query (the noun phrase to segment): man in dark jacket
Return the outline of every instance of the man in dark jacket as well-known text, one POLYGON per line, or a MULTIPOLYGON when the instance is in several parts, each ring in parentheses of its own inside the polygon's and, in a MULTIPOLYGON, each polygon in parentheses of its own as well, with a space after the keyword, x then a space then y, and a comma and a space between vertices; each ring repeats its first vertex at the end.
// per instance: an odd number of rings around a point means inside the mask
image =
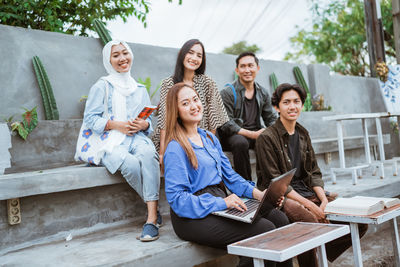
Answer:
POLYGON ((255 54, 250 52, 244 52, 237 57, 235 71, 239 78, 221 91, 221 96, 226 110, 230 120, 218 129, 223 149, 227 151, 232 151, 235 171, 247 180, 251 180, 251 169, 249 155, 249 149, 254 147, 256 138, 270 125, 275 121, 276 115, 272 108, 267 90, 254 81, 260 68, 259 61, 255 54))
MULTIPOLYGON (((286 193, 286 198, 283 206, 283 210, 286 214, 291 222, 301 221, 310 222, 318 222, 329 223, 325 218, 324 210, 329 201, 334 200, 337 194, 331 194, 325 191, 321 172, 318 166, 317 160, 312 146, 310 137, 307 130, 297 122, 301 112, 306 96, 304 89, 297 85, 292 85, 286 83, 278 86, 272 96, 272 104, 279 114, 279 117, 274 124, 265 130, 259 137, 256 143, 257 169, 257 186, 261 191, 268 187, 271 180, 296 167, 296 172, 286 193)), ((342 253, 351 246, 351 239, 350 234, 340 238, 326 244, 328 261, 333 261, 342 253)), ((318 266, 314 252, 310 251, 298 256, 299 266, 301 267, 318 266)), ((368 226, 359 224, 359 230, 360 236, 364 235, 368 226)))

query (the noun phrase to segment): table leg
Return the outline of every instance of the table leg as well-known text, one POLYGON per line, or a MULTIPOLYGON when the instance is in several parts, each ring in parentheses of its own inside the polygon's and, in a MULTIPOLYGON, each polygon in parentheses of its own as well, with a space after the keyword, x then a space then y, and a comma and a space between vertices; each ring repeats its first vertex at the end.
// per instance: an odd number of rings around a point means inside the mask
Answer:
POLYGON ((331 169, 330 172, 331 172, 332 184, 336 184, 336 175, 333 169, 331 169))
POLYGON ((394 255, 395 265, 396 267, 400 267, 400 247, 399 234, 396 217, 391 220, 391 222, 393 229, 393 233, 392 238, 394 255))
POLYGON ((366 119, 362 119, 363 130, 364 136, 364 145, 366 161, 368 164, 372 164, 371 163, 370 147, 369 142, 368 129, 366 119))
POLYGON ((323 243, 321 246, 317 247, 318 264, 318 266, 323 267, 328 267, 327 258, 325 247, 325 246, 323 243))
POLYGON ((380 174, 380 178, 383 179, 384 179, 385 175, 384 170, 384 166, 383 162, 380 162, 379 164, 380 174))
POLYGON ((254 267, 264 267, 264 260, 262 259, 257 258, 253 258, 253 261, 254 267))
MULTIPOLYGON (((397 123, 399 129, 400 127, 400 116, 397 116, 397 123)), ((398 131, 399 135, 399 141, 400 139, 400 131, 398 131)))
POLYGON ((361 267, 363 266, 362 259, 361 250, 359 233, 358 228, 358 224, 356 223, 350 223, 350 230, 351 234, 353 251, 354 257, 354 263, 356 267, 361 267))
POLYGON ((352 177, 353 185, 356 185, 357 183, 357 170, 356 169, 352 169, 352 177))
POLYGON ((340 168, 345 168, 345 158, 344 149, 343 134, 343 130, 342 121, 337 121, 336 124, 337 128, 338 142, 339 155, 340 163, 340 168))
POLYGON ((381 123, 380 118, 376 118, 375 120, 376 122, 376 126, 378 138, 379 152, 380 156, 380 160, 381 162, 385 161, 385 157, 384 148, 383 139, 381 123))

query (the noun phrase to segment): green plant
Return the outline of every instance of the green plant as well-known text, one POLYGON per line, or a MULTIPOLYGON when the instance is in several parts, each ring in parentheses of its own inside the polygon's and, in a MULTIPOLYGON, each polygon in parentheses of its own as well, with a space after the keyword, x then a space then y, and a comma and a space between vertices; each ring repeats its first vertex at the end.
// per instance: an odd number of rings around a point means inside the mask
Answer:
MULTIPOLYGON (((62 32, 75 35, 88 36, 92 27, 92 18, 98 18, 104 21, 111 21, 120 18, 125 22, 131 17, 135 17, 146 27, 147 16, 150 11, 151 1, 143 0, 131 0, 127 1, 117 0, 67 0, 69 1, 51 0, 42 1, 34 0, 0 0, 0 23, 7 25, 57 32, 62 32)), ((172 3, 172 0, 167 1, 172 3)), ((182 0, 178 2, 181 4, 182 0)))
POLYGON ((250 45, 248 45, 246 41, 242 41, 235 43, 228 47, 225 47, 222 52, 222 53, 227 54, 238 55, 243 52, 252 52, 254 53, 261 52, 261 48, 259 48, 256 44, 250 45))
POLYGON ((83 102, 87 100, 88 96, 89 95, 82 95, 79 100, 79 102, 83 102))
POLYGON ((8 118, 4 117, 3 118, 6 123, 11 123, 13 119, 14 115, 13 115, 9 117, 8 118))
POLYGON ((297 81, 302 88, 306 91, 307 95, 304 105, 304 111, 311 111, 312 109, 312 104, 310 92, 308 86, 300 69, 297 65, 293 69, 294 74, 297 81))
POLYGON ((105 44, 109 43, 108 42, 112 40, 112 39, 110 35, 110 31, 107 29, 106 28, 104 23, 98 19, 94 19, 93 21, 93 25, 95 30, 102 41, 104 46, 105 44))
MULTIPOLYGON (((27 137, 33 130, 37 126, 38 122, 37 113, 36 108, 37 110, 37 106, 36 105, 33 109, 29 110, 25 108, 24 107, 25 111, 22 115, 22 122, 16 121, 18 122, 13 122, 11 125, 11 130, 13 131, 17 131, 20 136, 22 137, 25 141, 27 137)), ((11 122, 12 118, 11 119, 9 122, 11 122)))
MULTIPOLYGON (((322 63, 329 66, 331 70, 345 75, 368 76, 370 69, 368 55, 368 48, 365 27, 365 18, 364 1, 356 0, 333 0, 329 1, 309 0, 311 15, 310 22, 311 26, 306 29, 298 28, 298 33, 294 36, 290 38, 291 46, 291 51, 285 55, 285 60, 290 60, 301 63, 322 63)), ((393 26, 393 13, 397 13, 392 7, 392 0, 375 1, 381 5, 382 24, 384 32, 385 51, 387 62, 395 62, 395 42, 393 26)))
POLYGON ((390 124, 390 126, 392 130, 395 134, 399 134, 399 124, 397 122, 393 121, 391 121, 390 124))
POLYGON ((138 78, 138 82, 144 85, 150 97, 151 100, 159 89, 161 85, 161 83, 159 84, 158 85, 155 90, 151 93, 151 79, 150 77, 146 77, 146 78, 144 81, 142 78, 138 78))
POLYGON ((46 72, 41 61, 38 56, 34 56, 32 59, 34 69, 39 86, 43 102, 45 112, 45 116, 46 120, 59 120, 59 114, 56 103, 51 85, 46 72))
POLYGON ((272 73, 270 76, 271 86, 272 84, 273 91, 275 91, 278 86, 278 81, 276 76, 275 73, 272 73))
POLYGON ((316 94, 318 95, 314 95, 312 99, 312 110, 319 111, 328 111, 332 110, 332 108, 331 106, 327 106, 326 108, 325 104, 324 95, 322 94, 316 94))

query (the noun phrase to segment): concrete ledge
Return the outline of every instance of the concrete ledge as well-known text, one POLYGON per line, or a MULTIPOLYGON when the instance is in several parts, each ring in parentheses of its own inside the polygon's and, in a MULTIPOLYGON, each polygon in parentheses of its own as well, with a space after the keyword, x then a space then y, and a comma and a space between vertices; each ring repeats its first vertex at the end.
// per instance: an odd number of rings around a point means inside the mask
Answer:
POLYGON ((125 181, 120 174, 113 175, 108 172, 105 167, 88 167, 84 165, 77 165, 66 167, 40 171, 17 173, 9 174, 0 176, 0 200, 3 200, 28 196, 43 194, 66 191, 115 184, 126 182, 125 181))

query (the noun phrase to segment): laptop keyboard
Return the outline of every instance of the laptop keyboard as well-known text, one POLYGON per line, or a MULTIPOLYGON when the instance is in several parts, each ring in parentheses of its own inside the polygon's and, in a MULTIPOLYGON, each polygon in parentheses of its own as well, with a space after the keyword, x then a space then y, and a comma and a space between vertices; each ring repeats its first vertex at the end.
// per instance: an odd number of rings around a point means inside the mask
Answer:
POLYGON ((247 207, 247 211, 245 211, 243 212, 233 208, 234 209, 230 209, 224 213, 234 215, 240 217, 244 217, 246 216, 257 209, 260 202, 257 200, 253 199, 249 199, 244 202, 247 207))

